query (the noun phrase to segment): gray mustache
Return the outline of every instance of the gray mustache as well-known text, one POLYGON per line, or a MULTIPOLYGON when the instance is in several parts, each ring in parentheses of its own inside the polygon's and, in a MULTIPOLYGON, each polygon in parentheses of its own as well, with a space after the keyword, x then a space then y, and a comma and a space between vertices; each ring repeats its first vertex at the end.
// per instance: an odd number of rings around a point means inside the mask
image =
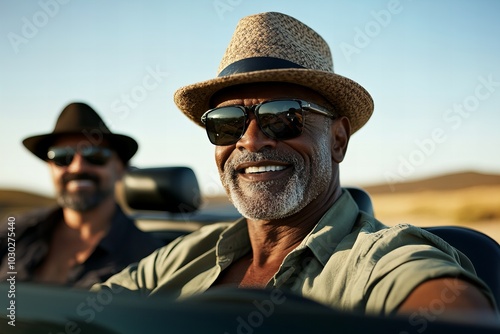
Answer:
POLYGON ((245 162, 257 162, 266 160, 270 160, 278 162, 281 162, 285 164, 297 164, 297 158, 293 155, 270 150, 266 150, 261 152, 250 152, 246 151, 233 160, 228 161, 227 165, 233 168, 238 165, 245 162))
POLYGON ((100 179, 97 175, 89 173, 70 173, 72 174, 67 174, 62 177, 62 181, 63 185, 65 185, 69 182, 73 180, 89 180, 97 184, 99 184, 100 179))

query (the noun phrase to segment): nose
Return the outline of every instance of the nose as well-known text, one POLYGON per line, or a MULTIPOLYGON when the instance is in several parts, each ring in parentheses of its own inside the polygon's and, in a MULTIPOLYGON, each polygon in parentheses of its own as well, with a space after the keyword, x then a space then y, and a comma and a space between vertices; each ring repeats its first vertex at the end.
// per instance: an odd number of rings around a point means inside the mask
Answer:
POLYGON ((85 160, 81 155, 79 152, 76 152, 70 164, 68 165, 67 170, 70 172, 80 172, 83 170, 84 170, 88 163, 85 160))
POLYGON ((261 130, 253 113, 249 113, 249 120, 247 128, 244 134, 236 144, 236 148, 240 150, 246 150, 252 152, 258 152, 265 148, 273 148, 277 145, 277 141, 265 135, 261 130))

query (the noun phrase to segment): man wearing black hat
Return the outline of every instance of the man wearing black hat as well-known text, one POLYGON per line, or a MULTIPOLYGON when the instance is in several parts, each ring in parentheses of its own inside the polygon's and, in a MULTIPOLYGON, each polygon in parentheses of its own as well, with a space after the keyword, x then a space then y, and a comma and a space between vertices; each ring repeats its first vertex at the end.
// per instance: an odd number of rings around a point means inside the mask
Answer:
MULTIPOLYGON (((115 183, 120 180, 126 170, 129 161, 139 148, 137 142, 128 136, 111 133, 97 113, 89 106, 83 103, 71 103, 61 113, 52 133, 28 137, 23 142, 24 146, 39 158, 48 163, 55 186, 58 208, 39 210, 16 219, 16 258, 17 280, 69 285, 86 288, 97 282, 101 282, 131 263, 139 260, 163 245, 160 241, 136 228, 133 221, 125 215, 116 202, 114 195, 115 183)), ((7 271, 7 244, 2 241, 0 245, 0 272, 4 275, 7 271)))

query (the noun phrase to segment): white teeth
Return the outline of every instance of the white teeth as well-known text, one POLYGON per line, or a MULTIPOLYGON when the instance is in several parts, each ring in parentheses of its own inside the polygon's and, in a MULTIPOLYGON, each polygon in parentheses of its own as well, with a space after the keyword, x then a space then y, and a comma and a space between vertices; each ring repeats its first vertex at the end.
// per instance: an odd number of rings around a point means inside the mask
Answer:
POLYGON ((267 166, 249 167, 244 169, 245 173, 258 173, 274 171, 278 171, 282 170, 286 168, 285 166, 276 166, 272 165, 271 166, 267 166))
POLYGON ((91 187, 95 186, 95 184, 93 181, 89 180, 85 180, 79 179, 81 180, 72 180, 67 183, 66 188, 71 191, 74 190, 91 187))
POLYGON ((92 185, 94 182, 90 180, 82 179, 78 179, 76 180, 72 180, 67 183, 74 183, 80 185, 92 185))

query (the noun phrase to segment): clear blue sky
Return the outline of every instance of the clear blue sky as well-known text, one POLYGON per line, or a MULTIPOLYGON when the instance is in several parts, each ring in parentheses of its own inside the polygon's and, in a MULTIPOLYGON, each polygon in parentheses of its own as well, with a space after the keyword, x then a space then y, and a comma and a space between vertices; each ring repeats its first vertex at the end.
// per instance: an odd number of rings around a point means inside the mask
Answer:
POLYGON ((132 163, 138 167, 189 166, 193 168, 206 195, 221 191, 213 156, 213 147, 206 138, 204 130, 193 124, 178 111, 172 100, 173 92, 181 86, 214 77, 219 63, 238 20, 244 16, 266 11, 279 11, 296 17, 318 31, 332 47, 336 72, 356 80, 371 93, 375 102, 375 112, 368 124, 351 138, 347 158, 341 166, 341 180, 346 185, 362 185, 414 179, 452 171, 471 170, 500 173, 500 27, 500 1, 428 0, 338 1, 242 0, 173 1, 65 0, 11 1, 1 0, 0 5, 0 154, 0 187, 28 190, 51 195, 53 190, 47 166, 28 152, 20 143, 24 137, 52 131, 57 115, 71 101, 86 101, 99 112, 113 131, 133 136, 141 146, 132 163))

